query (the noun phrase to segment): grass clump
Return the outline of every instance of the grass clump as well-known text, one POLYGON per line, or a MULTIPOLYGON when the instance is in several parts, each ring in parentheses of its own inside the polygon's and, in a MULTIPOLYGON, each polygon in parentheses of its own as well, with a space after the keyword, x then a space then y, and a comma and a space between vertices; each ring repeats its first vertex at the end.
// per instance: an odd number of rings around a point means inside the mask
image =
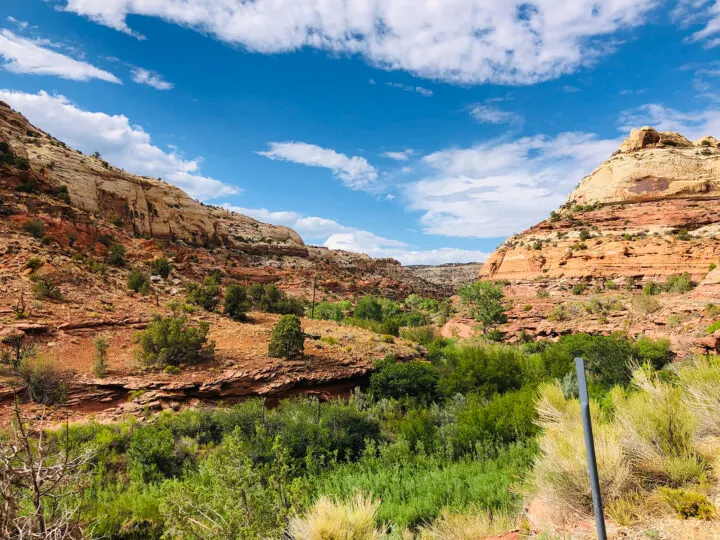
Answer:
POLYGON ((715 508, 705 495, 694 491, 664 487, 660 487, 659 491, 667 503, 671 505, 675 510, 680 518, 684 519, 695 518, 706 520, 712 519, 715 515, 715 508))
POLYGON ((645 294, 640 295, 633 295, 631 302, 633 309, 642 314, 647 315, 654 313, 662 308, 662 303, 657 299, 652 296, 645 294))
POLYGON ((290 521, 289 530, 289 538, 300 540, 344 539, 353 540, 378 540, 385 537, 385 531, 376 527, 377 514, 380 502, 358 492, 350 501, 339 501, 326 497, 320 497, 302 517, 295 517, 290 521))
POLYGON ((61 376, 54 368, 50 360, 40 355, 34 358, 25 358, 20 364, 18 373, 25 383, 26 387, 27 398, 31 401, 45 405, 54 405, 63 403, 67 397, 67 385, 61 376))

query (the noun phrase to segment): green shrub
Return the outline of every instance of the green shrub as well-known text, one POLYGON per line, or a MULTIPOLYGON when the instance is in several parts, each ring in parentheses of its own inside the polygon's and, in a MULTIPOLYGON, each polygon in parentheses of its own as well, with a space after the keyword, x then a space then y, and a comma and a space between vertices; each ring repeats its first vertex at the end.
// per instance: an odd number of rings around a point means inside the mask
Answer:
POLYGON ((712 334, 717 331, 720 330, 720 321, 716 321, 708 326, 705 330, 707 334, 712 334))
POLYGON ((250 303, 248 299, 247 292, 245 288, 239 285, 231 285, 226 288, 224 306, 224 313, 235 320, 241 321, 246 319, 246 315, 250 308, 250 303))
POLYGON ((31 269, 31 270, 35 270, 41 266, 43 264, 40 258, 36 257, 32 257, 30 258, 29 258, 25 265, 25 267, 31 269))
POLYGON ((369 393, 375 399, 392 398, 396 399, 407 398, 413 398, 423 403, 430 403, 439 397, 438 389, 439 375, 437 371, 432 365, 422 362, 408 362, 404 363, 398 362, 393 358, 388 358, 377 363, 376 370, 370 377, 369 393))
POLYGON ((708 272, 712 272, 716 267, 717 269, 717 264, 714 262, 710 262, 708 268, 708 272))
POLYGON ((609 290, 614 290, 618 288, 617 284, 612 280, 607 280, 605 283, 605 288, 607 288, 609 290))
POLYGON ((55 196, 59 199, 66 203, 70 204, 71 201, 67 185, 60 185, 55 191, 55 196))
POLYGON ((379 322, 383 321, 383 312, 381 304, 376 298, 369 296, 365 296, 357 302, 354 308, 354 317, 365 320, 370 320, 379 322))
POLYGON ((172 267, 167 258, 161 257, 162 258, 157 258, 152 261, 150 266, 152 275, 159 276, 163 278, 167 278, 172 270, 172 267))
POLYGON ((188 303, 200 306, 209 311, 212 311, 216 308, 219 301, 220 289, 220 285, 212 276, 205 278, 202 284, 192 283, 186 287, 187 293, 186 298, 188 303))
POLYGON ((523 354, 518 348, 506 346, 481 346, 468 344, 449 348, 445 351, 446 361, 440 368, 441 373, 440 388, 446 396, 452 396, 459 393, 475 393, 484 397, 488 398, 496 394, 518 389, 523 385, 523 354))
POLYGON ((676 237, 677 239, 683 241, 687 241, 692 240, 693 237, 690 234, 688 230, 683 228, 678 231, 677 230, 676 237))
POLYGON ((55 370, 50 362, 41 355, 34 359, 30 358, 26 358, 21 361, 18 372, 20 376, 26 384, 26 390, 28 399, 34 402, 46 405, 54 405, 63 403, 67 397, 67 385, 55 370))
POLYGON ((578 282, 573 285, 571 290, 572 294, 576 295, 580 295, 584 293, 587 289, 587 284, 584 282, 578 282))
POLYGON ((653 296, 662 293, 662 287, 654 281, 650 281, 644 285, 643 290, 643 294, 647 296, 653 296))
POLYGON ((248 296, 253 306, 260 311, 269 313, 286 314, 293 314, 298 316, 302 316, 305 310, 305 304, 301 299, 289 296, 272 284, 265 285, 259 284, 254 284, 248 288, 248 296))
POLYGON ((302 357, 304 353, 304 347, 305 335, 302 329, 299 317, 295 315, 283 315, 273 328, 268 349, 268 356, 291 359, 297 357, 302 357))
POLYGON ((45 226, 43 221, 37 218, 33 218, 25 223, 23 226, 23 229, 37 239, 43 238, 45 235, 45 226))
POLYGON ((38 299, 43 299, 62 300, 63 296, 59 287, 48 280, 44 278, 38 278, 34 277, 31 289, 33 296, 38 299))
POLYGON ((672 351, 670 341, 666 339, 653 340, 649 338, 642 336, 632 344, 632 356, 641 364, 649 364, 655 369, 660 370, 674 359, 675 355, 672 351))
POLYGON ((173 435, 168 429, 151 426, 141 426, 134 431, 127 450, 128 468, 133 478, 143 483, 151 483, 175 476, 180 472, 180 464, 175 452, 175 441, 173 435))
POLYGON ((705 520, 709 520, 713 518, 715 514, 715 508, 705 495, 697 492, 681 489, 675 489, 667 487, 660 487, 658 490, 668 504, 673 507, 681 519, 696 518, 705 520))
POLYGON ((103 378, 107 375, 107 352, 109 345, 104 336, 98 336, 94 341, 95 355, 94 353, 93 371, 96 377, 103 378))
POLYGON ((128 275, 127 283, 128 289, 132 290, 143 295, 148 293, 150 289, 150 279, 148 275, 140 270, 134 269, 128 275))
POLYGON ((333 345, 337 345, 338 341, 335 337, 331 336, 325 336, 321 338, 321 342, 331 346, 333 345))
POLYGON ((689 273, 684 273, 670 276, 667 281, 664 288, 667 292, 674 293, 686 293, 693 289, 695 285, 692 281, 689 273))
POLYGON ((125 257, 126 251, 123 245, 115 244, 109 247, 108 252, 107 262, 113 266, 120 267, 124 266, 125 262, 125 257))
POLYGON ((154 366, 189 364, 197 363, 212 357, 214 353, 214 343, 207 343, 207 336, 209 329, 208 323, 202 322, 197 325, 191 325, 186 316, 174 316, 162 317, 155 314, 145 330, 138 333, 136 338, 141 348, 140 353, 140 358, 144 363, 154 366))
POLYGON ((433 342, 438 336, 435 327, 431 325, 425 326, 401 328, 400 333, 401 338, 416 342, 426 346, 433 342))
POLYGON ((641 295, 633 295, 631 301, 633 308, 642 313, 647 315, 655 312, 662 308, 662 305, 660 301, 652 296, 643 294, 641 295))
POLYGON ((586 229, 585 230, 584 228, 580 230, 579 236, 582 241, 585 241, 591 238, 591 236, 590 232, 586 229))
MULTIPOLYGON (((348 301, 344 301, 336 303, 326 302, 322 302, 316 305, 314 309, 314 318, 322 320, 332 320, 340 323, 344 318, 352 309, 352 304, 348 301)), ((308 312, 308 316, 310 316, 311 312, 308 312)))

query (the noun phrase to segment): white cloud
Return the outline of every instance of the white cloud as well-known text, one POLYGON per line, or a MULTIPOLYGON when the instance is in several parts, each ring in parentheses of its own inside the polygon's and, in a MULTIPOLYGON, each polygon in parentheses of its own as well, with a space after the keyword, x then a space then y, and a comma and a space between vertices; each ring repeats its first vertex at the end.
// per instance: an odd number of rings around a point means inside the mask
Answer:
POLYGON ((702 22, 704 24, 703 28, 693 33, 689 38, 692 41, 701 42, 705 48, 711 48, 720 46, 720 0, 680 0, 675 11, 676 18, 686 24, 702 22))
POLYGON ((400 89, 407 91, 418 93, 426 97, 430 97, 433 95, 433 91, 429 89, 419 86, 411 86, 399 83, 387 82, 386 85, 387 86, 400 89))
POLYGON ((428 177, 405 186, 405 193, 410 209, 423 212, 420 222, 425 233, 459 237, 489 238, 506 236, 519 232, 545 218, 549 212, 562 204, 579 180, 594 169, 619 146, 620 139, 602 140, 589 133, 562 133, 554 137, 541 136, 527 137, 509 141, 495 141, 464 149, 452 149, 436 152, 425 157, 424 162, 433 171, 428 177))
POLYGON ((315 145, 301 142, 270 142, 268 151, 262 151, 256 153, 270 159, 288 161, 306 165, 327 168, 349 188, 355 190, 374 190, 378 177, 377 171, 364 157, 354 156, 350 157, 341 153, 315 145))
POLYGON ((7 16, 7 21, 8 21, 15 25, 19 29, 22 31, 27 29, 29 27, 29 23, 25 21, 19 20, 11 16, 7 16))
POLYGON ((559 4, 558 0, 513 0, 501 2, 482 0, 355 0, 351 1, 329 0, 153 0, 64 0, 65 9, 121 31, 136 35, 128 25, 128 15, 158 17, 169 22, 214 35, 217 39, 263 53, 287 52, 309 47, 336 53, 361 55, 371 64, 387 70, 404 70, 422 77, 460 83, 494 83, 529 84, 559 76, 591 63, 613 48, 601 37, 612 37, 616 32, 643 24, 649 11, 659 4, 658 0, 575 0, 559 4))
POLYGON ((720 108, 712 107, 704 110, 685 112, 663 106, 659 104, 646 104, 638 108, 623 112, 620 119, 622 129, 626 130, 642 126, 649 125, 661 131, 673 131, 681 133, 691 140, 707 135, 720 136, 720 108))
POLYGON ((131 124, 128 118, 123 115, 110 115, 100 112, 92 112, 81 109, 62 96, 52 96, 43 91, 33 94, 9 90, 0 90, 0 98, 22 113, 34 124, 70 145, 88 153, 98 151, 108 161, 133 173, 162 178, 178 186, 194 197, 202 199, 211 199, 239 193, 239 189, 216 180, 199 174, 200 159, 186 160, 176 152, 167 152, 152 144, 150 135, 139 126, 131 124))
POLYGON ((465 250, 453 248, 443 248, 428 250, 413 250, 406 244, 400 241, 387 239, 366 231, 359 231, 334 234, 327 239, 323 246, 333 249, 343 250, 367 254, 375 258, 395 258, 405 265, 430 264, 442 264, 450 262, 475 262, 484 261, 489 253, 478 251, 465 250))
POLYGON ((139 84, 145 84, 159 90, 169 90, 175 87, 173 84, 164 80, 161 75, 153 71, 141 68, 135 68, 131 70, 131 77, 133 81, 139 84))
POLYGON ((78 81, 87 81, 91 79, 98 79, 113 83, 122 84, 120 80, 115 76, 86 62, 77 60, 65 55, 49 49, 42 45, 49 45, 47 41, 33 40, 21 37, 4 28, 0 33, 0 55, 5 61, 0 67, 8 71, 23 74, 52 75, 78 81))
POLYGON ((477 122, 495 124, 521 124, 523 121, 523 117, 515 112, 505 111, 496 106, 492 105, 474 104, 468 108, 470 114, 477 122))
POLYGON ((402 151, 390 151, 379 154, 383 157, 397 161, 406 161, 410 159, 410 157, 414 155, 415 151, 412 149, 406 149, 402 151))
POLYGON ((448 248, 428 250, 415 250, 403 242, 384 238, 367 231, 343 225, 333 220, 314 216, 304 216, 298 212, 288 211, 271 211, 267 209, 255 209, 239 207, 225 204, 224 208, 252 217, 260 221, 290 227, 311 243, 319 243, 331 249, 338 249, 360 253, 364 253, 376 258, 394 258, 407 265, 414 264, 441 264, 451 262, 472 262, 484 260, 489 255, 485 252, 448 248))

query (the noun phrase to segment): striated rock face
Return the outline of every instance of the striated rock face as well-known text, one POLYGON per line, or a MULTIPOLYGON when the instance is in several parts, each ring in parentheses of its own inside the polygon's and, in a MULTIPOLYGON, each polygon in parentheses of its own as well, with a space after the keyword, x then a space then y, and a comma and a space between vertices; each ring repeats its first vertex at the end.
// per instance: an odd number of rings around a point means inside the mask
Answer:
POLYGON ((720 194, 720 144, 712 137, 705 137, 693 143, 679 134, 667 132, 658 132, 651 128, 645 127, 631 132, 618 151, 591 174, 583 179, 577 189, 570 195, 569 200, 579 205, 638 202, 650 200, 676 198, 717 198, 720 194))
POLYGON ((617 152, 582 181, 563 206, 542 222, 504 242, 484 264, 479 274, 480 279, 506 280, 511 284, 505 291, 514 301, 507 332, 517 335, 523 330, 533 335, 553 336, 573 331, 609 332, 619 330, 670 338, 678 349, 693 350, 689 344, 704 335, 704 328, 716 318, 716 310, 708 306, 720 301, 717 269, 720 258, 720 146, 714 137, 705 137, 692 142, 677 133, 662 132, 646 127, 633 131, 617 152), (686 272, 697 287, 691 291, 675 292, 661 288, 673 277, 686 272), (640 298, 642 287, 652 281, 664 292, 652 299, 640 298))

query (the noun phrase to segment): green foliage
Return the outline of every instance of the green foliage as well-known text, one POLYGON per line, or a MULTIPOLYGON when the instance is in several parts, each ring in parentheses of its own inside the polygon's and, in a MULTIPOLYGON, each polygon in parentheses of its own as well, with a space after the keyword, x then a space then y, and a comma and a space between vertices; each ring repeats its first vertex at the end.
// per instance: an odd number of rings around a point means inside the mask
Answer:
POLYGON ((584 228, 580 230, 579 236, 582 241, 585 241, 591 238, 591 234, 590 233, 587 229, 584 228))
POLYGON ((113 266, 120 267, 125 266, 125 257, 126 251, 124 246, 118 244, 114 244, 108 247, 108 251, 107 262, 113 266))
POLYGON ((43 299, 62 300, 63 296, 59 287, 48 280, 44 278, 40 278, 33 276, 31 290, 34 297, 38 299, 43 299))
POLYGON ((440 383, 441 391, 447 396, 452 396, 458 393, 476 393, 487 398, 495 394, 518 389, 523 385, 523 360, 521 351, 515 347, 464 345, 448 348, 445 353, 446 361, 440 368, 443 377, 440 383))
POLYGON ((30 258, 29 258, 25 265, 25 267, 31 269, 31 270, 35 270, 41 266, 43 264, 40 258, 36 257, 32 257, 30 258))
POLYGON ((39 355, 37 358, 24 358, 19 365, 18 373, 25 383, 28 400, 45 405, 54 405, 63 403, 67 397, 67 385, 55 370, 49 360, 39 355))
POLYGON ((138 333, 136 339, 140 346, 140 359, 146 364, 157 367, 170 365, 175 366, 197 363, 212 357, 214 353, 214 343, 207 343, 207 336, 209 329, 208 323, 202 322, 193 326, 185 316, 174 316, 162 317, 155 314, 145 330, 138 333))
POLYGON ((506 309, 504 301, 503 285, 490 281, 477 281, 475 283, 461 287, 458 291, 463 303, 468 310, 471 316, 481 323, 485 331, 497 325, 507 322, 506 309))
POLYGON ((393 358, 388 358, 377 363, 375 372, 371 375, 369 393, 374 399, 392 398, 396 399, 407 398, 413 398, 422 403, 430 403, 439 397, 438 387, 439 375, 436 369, 432 365, 422 362, 398 362, 393 358))
POLYGON ((188 284, 186 288, 187 293, 186 298, 188 303, 200 306, 209 311, 215 310, 219 301, 220 289, 220 285, 218 281, 211 276, 205 278, 202 284, 194 283, 188 284))
POLYGON ((687 241, 692 240, 693 237, 690 234, 688 230, 683 228, 678 231, 677 231, 676 235, 675 235, 677 239, 683 241, 687 241))
POLYGON ((239 285, 231 285, 226 288, 224 306, 224 313, 235 320, 241 321, 246 319, 246 315, 250 308, 250 303, 248 298, 246 289, 239 285))
POLYGON ((697 492, 681 489, 675 489, 667 487, 660 487, 658 490, 668 504, 674 508, 680 518, 684 519, 693 518, 708 520, 712 519, 715 514, 715 508, 705 495, 697 492))
POLYGON ((107 352, 109 345, 105 337, 103 336, 98 336, 93 342, 95 350, 93 366, 93 371, 96 377, 101 378, 105 377, 107 373, 107 352))
POLYGON ((580 295, 584 293, 587 289, 587 284, 584 282, 578 282, 573 285, 571 290, 572 294, 576 295, 580 295))
POLYGON ((639 363, 643 364, 647 363, 655 369, 660 370, 674 359, 674 354, 671 349, 670 341, 666 339, 653 340, 644 336, 632 343, 632 355, 639 363))
POLYGON ((653 296, 662 293, 662 287, 654 281, 650 281, 644 285, 643 290, 643 294, 646 296, 653 296))
POLYGON ((45 225, 42 220, 37 218, 33 218, 25 223, 23 226, 23 230, 24 230, 35 238, 38 239, 45 237, 45 225))
POLYGON ((150 265, 152 275, 159 276, 163 278, 167 278, 172 270, 172 267, 167 258, 161 257, 153 260, 150 265))
POLYGON ((148 293, 150 289, 150 277, 144 272, 137 269, 132 269, 128 276, 127 283, 128 289, 144 295, 148 293))
POLYGON ((672 293, 679 293, 679 294, 688 292, 695 287, 695 283, 692 281, 689 273, 684 273, 670 276, 667 281, 664 287, 665 291, 672 293))
POLYGON ((153 426, 147 427, 141 426, 134 431, 127 450, 128 464, 128 469, 133 478, 143 483, 151 483, 177 475, 180 470, 180 461, 176 455, 175 440, 170 430, 153 426))
POLYGON ((305 335, 302 329, 300 320, 297 315, 283 315, 273 328, 267 354, 272 357, 276 357, 290 359, 297 357, 302 357, 304 353, 304 347, 305 335))
POLYGON ((369 296, 365 296, 356 303, 354 310, 354 317, 365 320, 369 320, 373 321, 382 322, 383 318, 383 312, 382 307, 377 298, 369 296))
POLYGON ((705 330, 707 334, 712 334, 717 331, 720 330, 720 321, 716 321, 716 322, 710 324, 705 330))
MULTIPOLYGON (((352 305, 350 301, 342 301, 337 303, 327 302, 322 302, 316 305, 314 311, 314 319, 329 320, 340 322, 349 314, 352 309, 352 305)), ((310 310, 308 310, 308 316, 310 316, 310 310)))
POLYGON ((277 288, 277 286, 271 284, 265 285, 259 284, 255 284, 248 288, 248 296, 253 307, 261 311, 269 313, 286 314, 293 314, 298 316, 302 316, 305 310, 304 301, 298 298, 290 296, 277 288))

